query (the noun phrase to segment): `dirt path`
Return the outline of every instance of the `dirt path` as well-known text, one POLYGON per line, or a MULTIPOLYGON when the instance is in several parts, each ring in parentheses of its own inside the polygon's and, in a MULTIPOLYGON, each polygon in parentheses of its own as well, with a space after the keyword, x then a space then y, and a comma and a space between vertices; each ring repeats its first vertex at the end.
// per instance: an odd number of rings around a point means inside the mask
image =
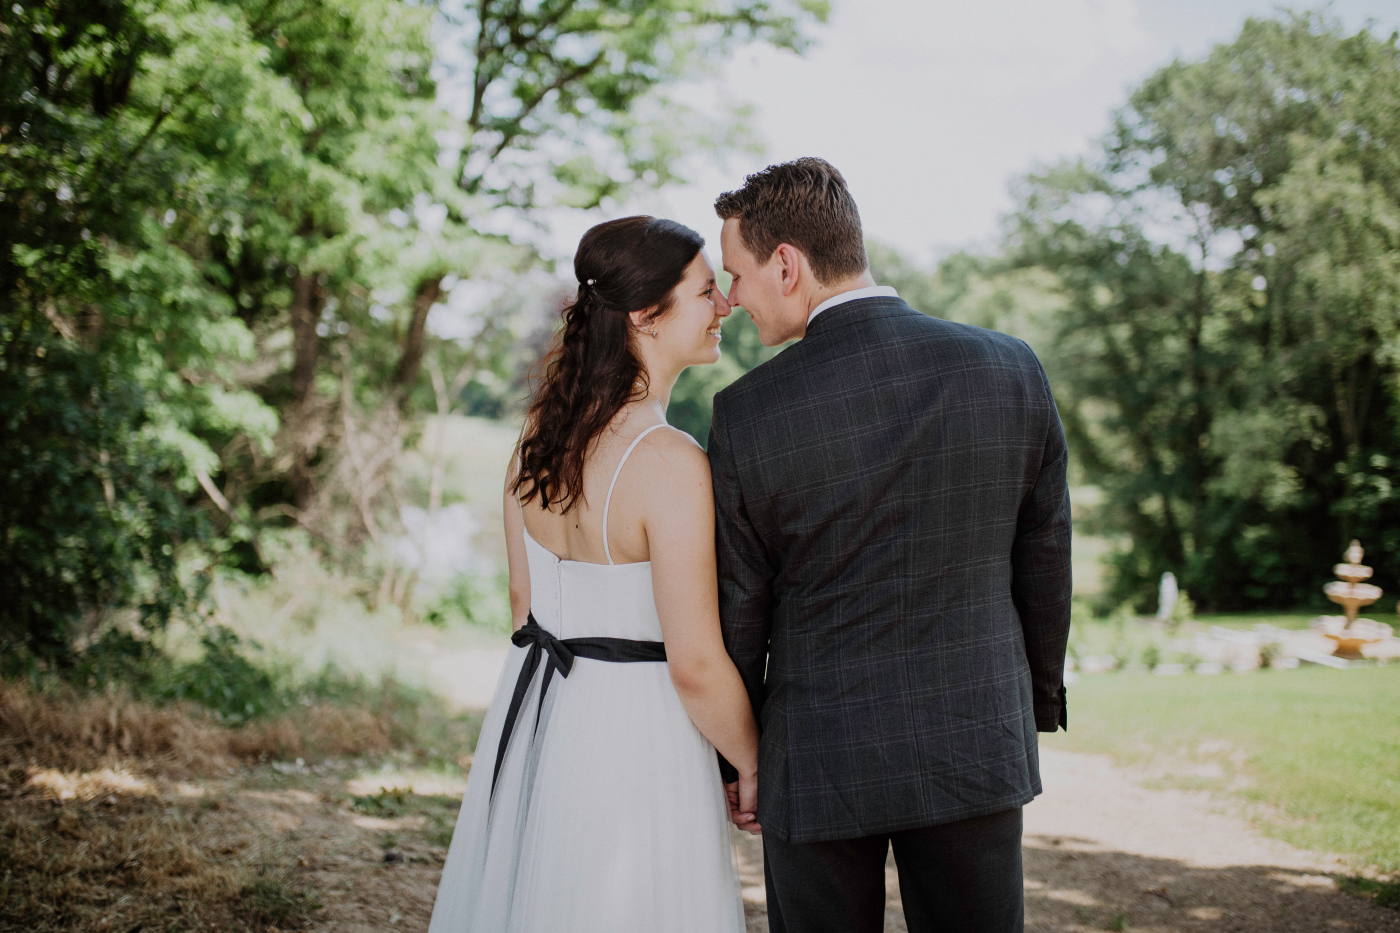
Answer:
MULTIPOLYGON (((1025 864, 1028 932, 1130 930, 1146 933, 1233 931, 1240 933, 1318 933, 1325 930, 1400 933, 1400 911, 1387 910, 1338 889, 1335 877, 1348 873, 1339 859, 1300 850, 1261 835, 1227 803, 1205 793, 1146 788, 1139 774, 1114 766, 1107 758, 1046 749, 1043 753, 1044 794, 1026 809, 1025 864)), ((290 790, 256 797, 264 827, 280 822, 270 811, 280 811, 282 824, 297 833, 303 878, 318 891, 326 909, 314 926, 339 933, 425 930, 441 869, 445 823, 454 811, 453 787, 418 783, 419 801, 433 801, 435 811, 377 818, 349 813, 324 784, 320 795, 290 790), (393 842, 403 861, 384 862, 385 842, 393 842)), ((761 848, 757 838, 735 832, 734 844, 750 931, 767 931, 761 848)), ((886 931, 905 931, 893 861, 887 867, 886 931)), ((375 789, 362 779, 352 790, 362 794, 375 789)))
MULTIPOLYGON (((1107 758, 1046 749, 1041 760, 1045 793, 1026 809, 1025 860, 1027 930, 1034 933, 1130 930, 1152 933, 1231 931, 1238 933, 1320 933, 1325 930, 1400 933, 1400 911, 1387 910, 1338 889, 1335 877, 1348 873, 1339 859, 1300 850, 1262 835, 1224 801, 1204 793, 1146 788, 1139 774, 1114 766, 1107 758)), ((317 891, 325 907, 313 927, 338 933, 426 930, 460 784, 438 785, 430 779, 411 780, 417 795, 401 815, 365 816, 345 807, 344 793, 373 793, 377 780, 346 782, 329 774, 290 782, 301 786, 230 794, 231 809, 282 839, 273 845, 298 861, 302 880, 317 891), (387 850, 402 860, 384 861, 387 850)), ((735 832, 734 844, 750 931, 767 931, 761 847, 757 838, 735 832)), ((887 867, 886 931, 905 931, 893 861, 887 867)), ((410 780, 385 775, 384 785, 405 784, 410 780)))
MULTIPOLYGON (((1042 749, 1043 795, 1027 807, 1024 849, 1028 932, 1130 930, 1146 933, 1194 933, 1198 931, 1238 931, 1242 933, 1318 933, 1322 931, 1400 931, 1400 911, 1386 910, 1339 890, 1333 876, 1346 870, 1338 859, 1300 850, 1263 836, 1224 804, 1206 794, 1144 788, 1134 773, 1113 766, 1107 758, 1042 749)), ((751 932, 766 931, 761 848, 755 838, 735 832, 734 841, 751 932)), ((887 864, 885 931, 905 931, 893 860, 887 864)))
MULTIPOLYGON (((1264 836, 1241 816, 1241 808, 1207 794, 1144 787, 1146 775, 1115 767, 1108 758, 1042 748, 1042 769, 1045 793, 1026 809, 1025 862, 1028 931, 1142 930, 1161 931, 1227 930, 1278 933, 1329 930, 1400 931, 1400 911, 1384 910, 1338 889, 1335 877, 1349 872, 1337 858, 1303 851, 1264 836)), ((474 646, 472 650, 433 657, 429 679, 463 705, 485 706, 506 650, 474 646), (457 676, 467 661, 480 669, 478 677, 457 676)), ((734 834, 750 931, 766 930, 761 847, 751 836, 734 834)), ((893 862, 888 865, 886 931, 905 930, 893 862)))
MULTIPOLYGON (((112 876, 102 888, 72 890, 94 907, 43 929, 121 933, 132 929, 197 931, 229 928, 222 907, 253 866, 272 885, 261 895, 275 913, 279 902, 299 902, 299 921, 274 926, 350 933, 425 932, 464 782, 460 777, 422 771, 406 760, 372 767, 343 760, 308 769, 282 764, 245 769, 219 780, 151 783, 111 774, 110 785, 65 801, 28 786, 5 791, 11 830, 47 848, 79 838, 82 847, 106 845, 102 858, 134 876, 112 876), (243 866, 240 882, 224 878, 223 866, 243 866), (165 866, 169 852, 184 852, 180 865, 165 866)), ((1025 866, 1028 931, 1132 930, 1148 933, 1236 931, 1247 933, 1325 933, 1332 930, 1400 933, 1400 914, 1339 890, 1335 878, 1349 873, 1338 860, 1293 848, 1263 836, 1221 800, 1203 794, 1143 787, 1140 775, 1115 767, 1104 757, 1044 750, 1044 795, 1026 809, 1025 866)), ((760 844, 756 838, 735 832, 734 845, 750 932, 767 930, 760 844)), ((893 863, 888 866, 886 931, 905 931, 893 863)))

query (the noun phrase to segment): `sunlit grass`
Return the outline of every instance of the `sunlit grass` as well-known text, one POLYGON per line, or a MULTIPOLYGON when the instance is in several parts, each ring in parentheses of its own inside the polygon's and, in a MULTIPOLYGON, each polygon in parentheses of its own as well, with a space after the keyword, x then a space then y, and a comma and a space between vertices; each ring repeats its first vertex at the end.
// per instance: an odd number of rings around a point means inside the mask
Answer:
POLYGON ((1233 613, 1204 613, 1196 615, 1196 620, 1206 625, 1213 625, 1226 628, 1248 630, 1257 625, 1267 625, 1286 630, 1305 630, 1311 620, 1325 613, 1317 611, 1284 612, 1268 611, 1233 613))
POLYGON ((1220 763, 1222 778, 1207 784, 1223 792, 1239 779, 1246 798, 1266 805, 1263 826, 1269 833, 1296 845, 1341 854, 1389 872, 1400 871, 1400 665, 1341 671, 1317 668, 1238 675, 1161 677, 1131 673, 1088 675, 1070 689, 1070 732, 1041 737, 1047 747, 1112 754, 1119 762, 1156 764, 1169 769, 1173 762, 1220 763))

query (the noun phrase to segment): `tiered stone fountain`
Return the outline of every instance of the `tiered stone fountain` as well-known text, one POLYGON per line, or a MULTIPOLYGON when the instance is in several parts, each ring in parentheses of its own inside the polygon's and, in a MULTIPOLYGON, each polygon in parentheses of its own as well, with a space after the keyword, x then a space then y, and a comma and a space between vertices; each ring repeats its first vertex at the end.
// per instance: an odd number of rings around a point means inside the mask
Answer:
POLYGON ((1334 572, 1340 579, 1326 585, 1324 591, 1328 598, 1344 608, 1345 616, 1323 616, 1313 621, 1312 628, 1335 643, 1334 656, 1351 659, 1360 658, 1362 649, 1365 645, 1386 640, 1391 637, 1393 630, 1390 625, 1363 618, 1357 618, 1359 609, 1374 603, 1384 594, 1379 587, 1363 582, 1372 576, 1373 569, 1360 563, 1365 554, 1358 541, 1353 540, 1344 556, 1347 563, 1335 565, 1334 572))

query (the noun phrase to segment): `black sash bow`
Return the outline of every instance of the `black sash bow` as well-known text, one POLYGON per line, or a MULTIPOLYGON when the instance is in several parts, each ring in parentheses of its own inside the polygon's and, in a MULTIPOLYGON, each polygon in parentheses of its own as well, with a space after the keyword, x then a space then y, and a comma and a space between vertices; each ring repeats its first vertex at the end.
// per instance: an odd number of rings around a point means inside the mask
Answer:
POLYGON ((528 647, 529 652, 520 672, 508 710, 497 752, 493 771, 492 790, 493 794, 508 744, 530 683, 544 656, 548 656, 542 682, 535 725, 537 729, 544 701, 553 673, 557 669, 564 678, 569 676, 575 657, 613 662, 666 662, 665 643, 602 637, 558 639, 539 626, 531 611, 526 625, 512 634, 511 640, 518 647, 528 647))

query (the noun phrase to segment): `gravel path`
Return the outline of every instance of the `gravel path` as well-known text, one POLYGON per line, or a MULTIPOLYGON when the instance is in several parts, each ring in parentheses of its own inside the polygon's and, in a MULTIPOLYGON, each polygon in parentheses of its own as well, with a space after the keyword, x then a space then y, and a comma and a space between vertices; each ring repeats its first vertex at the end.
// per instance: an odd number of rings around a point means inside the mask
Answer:
MULTIPOLYGON (((1146 788, 1137 774, 1114 766, 1107 758, 1042 748, 1043 795, 1027 807, 1024 851, 1028 932, 1130 930, 1150 933, 1233 931, 1240 933, 1320 933, 1324 931, 1400 931, 1400 911, 1387 910, 1338 890, 1334 877, 1347 872, 1338 858, 1300 850, 1262 835, 1228 805, 1208 794, 1146 788)), ((733 839, 742 877, 750 933, 766 930, 761 847, 756 838, 736 832, 733 839)), ((888 863, 885 931, 905 931, 893 860, 888 863)))

